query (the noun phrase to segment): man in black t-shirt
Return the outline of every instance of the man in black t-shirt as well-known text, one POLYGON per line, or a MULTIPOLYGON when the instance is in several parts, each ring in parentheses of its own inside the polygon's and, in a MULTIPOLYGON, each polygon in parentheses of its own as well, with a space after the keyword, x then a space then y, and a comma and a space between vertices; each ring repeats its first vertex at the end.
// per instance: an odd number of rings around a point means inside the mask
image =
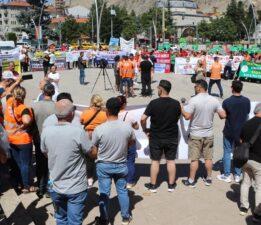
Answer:
POLYGON ((142 89, 141 95, 144 96, 151 95, 151 73, 153 69, 153 64, 148 60, 148 56, 146 55, 143 56, 143 60, 140 64, 141 77, 142 89), (146 88, 147 86, 147 90, 146 88))
MULTIPOLYGON (((249 208, 249 188, 251 187, 253 182, 255 182, 255 208, 253 218, 253 222, 261 222, 261 131, 259 134, 254 144, 250 149, 249 155, 249 159, 243 167, 243 180, 241 184, 240 197, 240 215, 246 215, 249 208)), ((244 124, 241 133, 240 137, 242 142, 249 142, 261 124, 261 103, 256 105, 254 112, 255 116, 244 124)))
POLYGON ((179 134, 178 124, 177 124, 181 114, 181 108, 180 103, 176 100, 169 97, 169 93, 171 89, 171 83, 166 80, 161 80, 158 87, 158 92, 159 98, 151 101, 147 107, 141 119, 141 125, 144 132, 149 138, 150 155, 151 161, 152 159, 151 166, 150 183, 146 183, 145 186, 150 191, 155 193, 157 190, 156 183, 157 177, 159 170, 160 162, 163 152, 167 161, 168 181, 168 191, 170 192, 174 191, 176 185, 175 181, 176 171, 175 160, 177 151, 178 143, 178 132, 179 134), (146 122, 149 117, 151 122, 150 129, 146 129, 146 122))

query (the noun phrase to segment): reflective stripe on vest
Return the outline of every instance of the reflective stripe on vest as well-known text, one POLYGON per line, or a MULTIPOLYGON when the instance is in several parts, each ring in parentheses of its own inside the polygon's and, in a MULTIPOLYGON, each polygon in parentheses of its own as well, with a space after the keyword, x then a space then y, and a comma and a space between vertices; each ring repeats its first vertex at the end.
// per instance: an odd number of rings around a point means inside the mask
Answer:
POLYGON ((221 77, 222 65, 220 63, 214 62, 212 66, 211 75, 210 79, 211 78, 212 79, 221 79, 221 77))
MULTIPOLYGON (((24 144, 28 144, 32 142, 32 135, 28 133, 28 129, 23 128, 22 120, 21 115, 24 109, 29 109, 24 105, 22 104, 13 106, 14 101, 14 97, 10 97, 7 101, 6 106, 4 119, 5 129, 7 133, 8 139, 11 144, 19 145, 24 144)), ((32 113, 29 108, 30 114, 31 118, 32 117, 32 113)))

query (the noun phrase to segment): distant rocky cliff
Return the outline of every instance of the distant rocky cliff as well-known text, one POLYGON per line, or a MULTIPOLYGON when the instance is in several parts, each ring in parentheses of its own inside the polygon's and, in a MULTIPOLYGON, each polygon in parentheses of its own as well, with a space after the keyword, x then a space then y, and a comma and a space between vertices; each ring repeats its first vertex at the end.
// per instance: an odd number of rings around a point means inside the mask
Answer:
MULTIPOLYGON (((127 8, 128 11, 134 10, 136 14, 140 14, 146 12, 150 8, 154 6, 156 1, 154 0, 107 0, 108 4, 109 5, 113 4, 115 5, 119 5, 127 8)), ((213 12, 215 8, 218 12, 222 13, 226 10, 227 6, 230 2, 230 0, 195 0, 195 2, 197 2, 199 7, 199 11, 201 11, 205 13, 209 12, 213 12)), ((94 3, 94 0, 68 0, 66 1, 71 2, 71 6, 80 5, 82 5, 88 8, 94 3)), ((261 10, 261 0, 252 0, 253 4, 254 3, 258 10, 261 10)), ((248 1, 249 0, 241 0, 247 5, 248 1)))

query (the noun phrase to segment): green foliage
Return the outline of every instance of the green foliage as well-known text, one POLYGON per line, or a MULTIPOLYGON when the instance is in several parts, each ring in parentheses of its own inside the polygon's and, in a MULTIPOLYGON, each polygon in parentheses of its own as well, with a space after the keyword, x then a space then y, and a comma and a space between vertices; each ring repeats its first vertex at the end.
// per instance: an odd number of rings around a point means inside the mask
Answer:
POLYGON ((13 41, 16 43, 17 41, 17 37, 15 33, 8 33, 6 38, 8 39, 6 40, 13 41))
POLYGON ((243 24, 247 27, 247 30, 251 33, 254 31, 253 14, 252 8, 249 8, 247 12, 245 9, 244 4, 242 1, 231 0, 230 4, 228 6, 224 17, 212 20, 210 23, 203 21, 199 24, 198 28, 199 36, 204 40, 219 41, 232 42, 244 39, 247 35, 243 24))
POLYGON ((63 42, 71 43, 73 41, 77 41, 81 34, 82 34, 80 30, 81 30, 81 28, 80 26, 72 16, 71 16, 67 18, 64 23, 60 24, 60 26, 57 31, 60 32, 59 28, 60 30, 61 28, 62 38, 63 42))

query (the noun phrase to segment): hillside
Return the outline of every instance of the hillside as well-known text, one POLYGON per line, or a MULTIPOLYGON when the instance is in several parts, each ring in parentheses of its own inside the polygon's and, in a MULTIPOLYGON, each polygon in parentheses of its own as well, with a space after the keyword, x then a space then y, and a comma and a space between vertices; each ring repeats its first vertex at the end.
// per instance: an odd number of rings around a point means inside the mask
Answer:
MULTIPOLYGON (((109 5, 113 4, 115 5, 119 5, 127 8, 128 10, 129 11, 134 10, 136 14, 140 14, 147 11, 149 8, 153 7, 156 1, 154 0, 107 0, 108 4, 109 5)), ((230 0, 195 0, 195 2, 197 2, 199 7, 199 11, 205 12, 213 12, 213 10, 216 6, 217 11, 221 13, 225 11, 228 4, 229 4, 230 0)), ((80 5, 82 5, 88 8, 90 8, 91 4, 95 1, 91 0, 68 0, 66 1, 71 2, 71 6, 80 5)), ((252 0, 253 2, 256 6, 258 10, 261 10, 261 0, 252 0)), ((248 2, 247 0, 243 0, 243 2, 248 2)))

